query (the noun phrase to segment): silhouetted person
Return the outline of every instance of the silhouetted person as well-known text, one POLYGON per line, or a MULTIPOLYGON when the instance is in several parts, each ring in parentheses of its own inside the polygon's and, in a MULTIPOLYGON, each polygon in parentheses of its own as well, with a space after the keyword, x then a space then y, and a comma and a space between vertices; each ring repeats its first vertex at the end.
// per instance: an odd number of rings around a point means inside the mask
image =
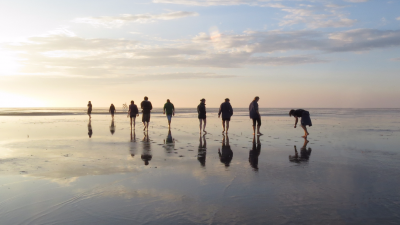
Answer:
POLYGON ((170 129, 170 127, 172 116, 174 116, 174 112, 175 112, 174 106, 170 101, 168 98, 167 101, 164 105, 163 110, 163 114, 166 114, 168 121, 168 126, 170 129))
POLYGON ((253 134, 256 134, 256 122, 257 124, 257 135, 262 135, 262 133, 260 133, 261 121, 261 116, 260 116, 258 104, 259 98, 257 95, 251 103, 250 102, 249 109, 249 113, 251 120, 252 118, 253 124, 253 134))
POLYGON ((299 116, 301 119, 301 126, 303 129, 305 133, 305 135, 301 137, 307 138, 307 137, 309 134, 306 127, 308 124, 308 126, 312 126, 312 124, 309 112, 305 110, 301 109, 296 109, 298 110, 291 109, 289 113, 290 118, 292 116, 294 116, 295 120, 295 123, 294 128, 298 127, 297 126, 299 116))
POLYGON ((115 131, 114 119, 112 119, 110 127, 110 131, 112 135, 116 132, 115 131))
POLYGON ((222 123, 223 131, 221 132, 225 132, 228 133, 229 128, 229 124, 231 117, 233 114, 233 110, 231 105, 230 102, 229 98, 226 98, 224 103, 221 104, 219 110, 218 117, 219 119, 222 113, 222 123))
POLYGON ((165 144, 170 144, 175 143, 175 141, 173 137, 172 136, 171 130, 169 128, 167 137, 164 141, 165 144))
POLYGON ((89 101, 87 106, 88 108, 87 113, 89 117, 90 120, 91 118, 92 106, 91 101, 89 101))
POLYGON ((207 133, 205 129, 206 125, 206 110, 205 101, 206 101, 204 98, 200 100, 200 104, 197 107, 198 117, 200 125, 200 135, 202 132, 202 128, 204 133, 207 133), (204 122, 203 129, 202 126, 202 122, 204 122))
POLYGON ((139 116, 139 114, 137 106, 135 105, 133 100, 132 99, 130 106, 129 104, 128 116, 130 116, 130 125, 132 130, 132 120, 133 122, 133 127, 135 130, 135 121, 137 116, 139 116))
POLYGON ((109 111, 111 114, 112 118, 114 118, 114 114, 116 111, 115 106, 112 104, 111 103, 109 110, 109 111))
POLYGON ((90 139, 92 135, 93 134, 91 122, 91 119, 89 119, 88 128, 88 135, 90 139))
POLYGON ((309 142, 305 137, 304 139, 304 143, 302 147, 301 146, 300 156, 301 157, 299 157, 296 145, 294 146, 295 154, 294 156, 289 155, 289 160, 293 162, 295 162, 308 161, 311 154, 312 149, 310 148, 307 149, 307 145, 309 142))
POLYGON ((148 134, 149 133, 144 133, 144 137, 142 141, 143 145, 143 151, 141 157, 141 158, 146 166, 148 165, 152 158, 151 152, 150 141, 148 134))
POLYGON ((218 152, 220 159, 221 163, 225 164, 225 167, 229 167, 231 161, 233 157, 233 152, 229 144, 229 138, 227 134, 225 140, 225 135, 223 135, 222 146, 222 152, 219 148, 218 151, 218 152))
POLYGON ((152 105, 150 101, 148 101, 148 97, 146 95, 144 98, 144 101, 141 102, 142 116, 142 121, 144 126, 144 130, 146 130, 148 131, 148 128, 150 120, 150 113, 152 109, 152 105))
POLYGON ((257 143, 256 140, 256 135, 253 135, 253 142, 252 150, 249 151, 249 162, 251 166, 254 170, 258 170, 258 159, 260 154, 261 148, 261 143, 258 135, 257 138, 257 143))
POLYGON ((200 163, 202 167, 205 167, 206 159, 206 140, 205 135, 200 135, 199 140, 198 154, 197 158, 200 163))
POLYGON ((136 142, 136 136, 134 130, 132 134, 132 130, 131 128, 130 139, 131 140, 130 143, 131 141, 130 146, 130 154, 132 158, 136 155, 137 147, 136 149, 136 144, 133 143, 136 142))

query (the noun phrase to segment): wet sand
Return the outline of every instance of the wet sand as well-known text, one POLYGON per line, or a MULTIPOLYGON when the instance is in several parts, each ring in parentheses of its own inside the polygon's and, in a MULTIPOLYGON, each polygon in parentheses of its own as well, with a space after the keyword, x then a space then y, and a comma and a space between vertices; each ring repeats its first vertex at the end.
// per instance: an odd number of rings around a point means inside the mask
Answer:
POLYGON ((152 116, 148 136, 143 133, 143 126, 138 118, 135 132, 130 133, 129 120, 125 115, 117 114, 113 124, 109 115, 93 115, 91 124, 86 115, 50 116, 0 116, 0 212, 1 224, 262 224, 400 224, 400 163, 400 127, 399 110, 390 112, 376 111, 356 116, 354 110, 327 116, 310 111, 314 125, 309 130, 311 135, 305 149, 302 128, 293 129, 294 119, 287 116, 263 116, 260 140, 253 139, 250 120, 245 116, 232 117, 230 132, 225 139, 221 133, 221 123, 214 112, 209 114, 207 120, 208 135, 200 136, 198 132, 198 120, 193 116, 174 117, 169 135, 166 117, 159 114, 152 116), (298 153, 296 158, 294 145, 298 153))

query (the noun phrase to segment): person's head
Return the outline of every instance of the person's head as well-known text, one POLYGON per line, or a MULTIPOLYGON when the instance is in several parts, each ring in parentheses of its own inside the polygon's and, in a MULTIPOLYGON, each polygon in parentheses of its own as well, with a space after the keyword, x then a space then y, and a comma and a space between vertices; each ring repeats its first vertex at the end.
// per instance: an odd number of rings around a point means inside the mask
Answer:
POLYGON ((167 102, 170 103, 170 101, 171 100, 167 99, 167 102))
POLYGON ((91 101, 87 102, 90 104, 91 104, 91 101))
POLYGON ((202 102, 200 103, 205 103, 206 100, 204 98, 200 100, 202 102))
POLYGON ((135 101, 131 100, 131 104, 134 104, 134 102, 135 101))
POLYGON ((294 115, 295 110, 293 109, 291 109, 289 113, 290 118, 292 115, 294 115))
POLYGON ((145 95, 144 100, 146 100, 147 102, 148 98, 147 95, 146 97, 145 95))
POLYGON ((231 99, 227 98, 226 97, 225 102, 229 102, 230 100, 231 99))
POLYGON ((113 103, 111 103, 111 106, 113 106, 113 103))
POLYGON ((259 101, 259 97, 257 95, 254 99, 254 101, 258 102, 259 101))

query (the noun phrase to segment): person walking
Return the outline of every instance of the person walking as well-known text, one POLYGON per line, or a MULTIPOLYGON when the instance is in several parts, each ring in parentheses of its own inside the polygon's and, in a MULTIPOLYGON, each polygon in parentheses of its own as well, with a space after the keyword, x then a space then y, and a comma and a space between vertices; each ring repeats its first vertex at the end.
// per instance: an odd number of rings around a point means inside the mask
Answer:
POLYGON ((262 135, 262 133, 260 133, 261 121, 261 116, 260 116, 258 104, 259 98, 257 95, 252 102, 251 102, 249 106, 249 110, 250 118, 252 119, 253 123, 253 136, 256 132, 256 123, 257 125, 257 135, 262 135))
POLYGON ((148 128, 150 120, 150 113, 152 109, 152 105, 150 101, 148 101, 148 97, 146 95, 144 98, 144 101, 141 102, 142 116, 142 120, 144 127, 143 131, 147 129, 148 132, 148 128))
POLYGON ((297 126, 299 116, 301 119, 301 126, 303 129, 305 133, 305 135, 301 137, 306 138, 309 134, 306 127, 308 124, 308 126, 312 126, 311 117, 310 119, 310 114, 308 111, 301 109, 296 109, 298 110, 291 109, 289 113, 289 117, 294 116, 295 120, 295 123, 294 128, 298 127, 297 126))
POLYGON ((110 114, 111 112, 112 119, 114 119, 114 114, 116 111, 115 107, 112 103, 109 109, 110 114))
POLYGON ((174 106, 170 101, 168 98, 167 101, 164 105, 163 112, 163 114, 166 114, 168 121, 168 127, 170 130, 170 127, 172 116, 174 116, 174 112, 175 112, 174 106))
POLYGON ((91 101, 89 101, 87 106, 88 106, 87 114, 89 115, 89 119, 91 119, 92 106, 91 101))
POLYGON ((205 129, 206 125, 206 112, 205 101, 206 101, 204 98, 200 100, 200 104, 197 107, 198 117, 200 125, 200 133, 202 133, 202 122, 204 122, 203 128, 203 132, 206 134, 207 133, 205 129))
POLYGON ((135 129, 135 121, 137 116, 139 116, 139 114, 137 106, 135 105, 133 100, 131 100, 131 104, 129 105, 128 116, 130 116, 130 125, 132 130, 132 120, 133 122, 133 129, 135 129))
POLYGON ((223 129, 222 133, 226 132, 227 134, 229 129, 229 124, 231 116, 233 115, 233 110, 231 105, 230 102, 229 98, 226 98, 224 102, 220 105, 218 116, 219 119, 222 113, 222 125, 223 129))

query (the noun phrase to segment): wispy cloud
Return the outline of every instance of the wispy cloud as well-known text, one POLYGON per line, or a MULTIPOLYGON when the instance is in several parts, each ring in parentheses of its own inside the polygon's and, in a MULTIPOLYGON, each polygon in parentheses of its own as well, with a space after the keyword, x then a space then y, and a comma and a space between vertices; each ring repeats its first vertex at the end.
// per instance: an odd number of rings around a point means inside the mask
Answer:
POLYGON ((400 20, 400 17, 397 17, 396 20, 400 20))
POLYGON ((192 16, 198 16, 199 14, 195 12, 177 11, 176 12, 172 12, 160 14, 138 14, 134 15, 130 14, 124 14, 117 16, 113 16, 91 17, 83 17, 74 19, 73 22, 80 23, 84 23, 89 24, 94 26, 98 26, 110 28, 119 27, 126 24, 131 23, 147 23, 154 22, 160 20, 170 20, 182 18, 192 16))
POLYGON ((153 0, 154 3, 163 3, 174 4, 187 5, 206 6, 225 5, 232 5, 251 4, 256 4, 262 2, 269 1, 267 0, 263 0, 265 1, 259 0, 153 0))
POLYGON ((346 2, 357 3, 361 3, 369 1, 370 0, 343 0, 346 2))
POLYGON ((399 61, 400 63, 400 56, 399 58, 394 58, 390 60, 394 61, 399 61))

